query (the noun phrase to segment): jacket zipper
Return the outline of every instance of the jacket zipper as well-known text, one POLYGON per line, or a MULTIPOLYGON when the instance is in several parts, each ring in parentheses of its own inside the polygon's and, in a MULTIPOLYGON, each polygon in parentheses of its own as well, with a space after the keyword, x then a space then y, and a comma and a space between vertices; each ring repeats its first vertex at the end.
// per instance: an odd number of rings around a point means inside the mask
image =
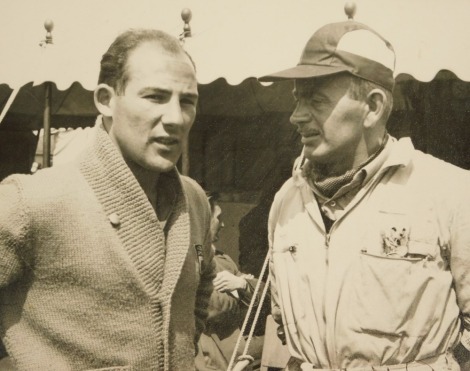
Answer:
MULTIPOLYGON (((327 303, 328 287, 330 270, 329 263, 330 245, 331 233, 337 221, 336 220, 330 228, 329 232, 325 234, 325 247, 326 275, 327 275, 326 279, 326 283, 324 289, 323 312, 324 320, 326 325, 326 313, 327 309, 326 305, 327 303)), ((329 362, 331 366, 336 364, 336 357, 332 358, 334 353, 331 349, 336 349, 334 342, 334 340, 328 330, 328 326, 326 326, 326 334, 325 332, 326 340, 326 348, 329 362)))
POLYGON ((329 246, 331 234, 330 233, 326 233, 325 236, 325 245, 326 253, 325 251, 326 261, 326 265, 328 269, 329 261, 329 246))
MULTIPOLYGON (((334 327, 330 330, 328 325, 326 328, 326 334, 325 332, 327 347, 327 352, 331 368, 335 368, 338 367, 337 363, 338 363, 336 355, 336 346, 334 336, 330 333, 331 331, 334 335, 336 323, 334 323, 329 325, 334 327)), ((360 200, 359 200, 346 211, 343 215, 333 222, 328 233, 325 234, 326 262, 327 276, 329 275, 329 252, 331 235, 333 231, 341 219, 351 212, 351 211, 363 198, 362 196, 360 200)), ((384 172, 379 170, 379 174, 375 176, 375 179, 373 179, 368 188, 364 192, 364 196, 370 195, 370 189, 374 187, 382 178, 384 172)), ((324 303, 323 314, 327 310, 326 305, 326 293, 329 280, 327 277, 325 288, 324 299, 325 297, 324 303)))

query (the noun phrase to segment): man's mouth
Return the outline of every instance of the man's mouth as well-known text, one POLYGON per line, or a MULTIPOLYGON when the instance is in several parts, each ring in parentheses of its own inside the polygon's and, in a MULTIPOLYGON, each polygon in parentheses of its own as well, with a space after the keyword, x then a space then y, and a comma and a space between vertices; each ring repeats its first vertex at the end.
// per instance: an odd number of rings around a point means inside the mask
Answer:
POLYGON ((299 134, 304 138, 309 138, 314 137, 319 135, 321 133, 317 130, 314 129, 310 130, 305 130, 299 131, 299 134))
POLYGON ((157 137, 156 139, 155 137, 155 142, 168 146, 177 145, 180 143, 179 139, 174 137, 157 137))
POLYGON ((302 138, 301 139, 301 143, 305 145, 309 144, 311 142, 315 141, 318 136, 319 138, 320 132, 320 131, 315 129, 311 129, 309 130, 300 130, 298 131, 302 138))

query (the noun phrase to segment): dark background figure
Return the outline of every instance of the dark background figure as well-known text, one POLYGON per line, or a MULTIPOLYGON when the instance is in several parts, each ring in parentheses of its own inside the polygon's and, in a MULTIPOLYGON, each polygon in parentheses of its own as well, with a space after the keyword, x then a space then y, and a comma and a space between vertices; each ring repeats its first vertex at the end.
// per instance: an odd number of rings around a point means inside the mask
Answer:
MULTIPOLYGON (((199 352, 196 357, 196 371, 226 371, 234 354, 235 350, 238 357, 243 351, 245 346, 245 337, 241 336, 241 328, 256 287, 258 280, 251 275, 242 273, 236 264, 230 256, 217 248, 215 244, 219 239, 219 234, 224 227, 223 213, 218 201, 218 194, 209 192, 208 197, 211 209, 211 236, 216 274, 214 281, 214 290, 209 300, 207 325, 199 341, 199 352), (239 347, 235 349, 239 337, 240 339, 239 347)), ((255 360, 249 369, 257 369, 261 358, 262 342, 256 341, 250 342, 249 353, 255 360)), ((260 297, 259 293, 254 304, 255 310, 260 297)))
POLYGON ((1 359, 8 355, 7 354, 6 350, 2 342, 0 340, 0 359, 1 359))
POLYGON ((240 219, 239 226, 239 239, 238 243, 239 249, 239 262, 240 270, 249 274, 259 277, 264 262, 268 251, 268 222, 269 212, 274 196, 284 182, 291 176, 291 163, 289 169, 282 171, 273 171, 276 175, 267 180, 261 191, 259 203, 240 219))
MULTIPOLYGON (((274 196, 281 186, 291 176, 291 171, 292 163, 288 159, 278 163, 278 167, 265 179, 261 192, 258 204, 239 220, 239 262, 240 270, 256 277, 259 277, 269 248, 268 237, 268 219, 270 209, 274 196)), ((266 320, 271 311, 270 295, 267 295, 263 303, 257 323, 256 323, 254 332, 257 336, 261 336, 265 334, 266 320)), ((268 269, 267 269, 264 276, 260 278, 265 282, 267 277, 268 269)), ((254 312, 248 322, 253 323, 254 317, 254 312)))

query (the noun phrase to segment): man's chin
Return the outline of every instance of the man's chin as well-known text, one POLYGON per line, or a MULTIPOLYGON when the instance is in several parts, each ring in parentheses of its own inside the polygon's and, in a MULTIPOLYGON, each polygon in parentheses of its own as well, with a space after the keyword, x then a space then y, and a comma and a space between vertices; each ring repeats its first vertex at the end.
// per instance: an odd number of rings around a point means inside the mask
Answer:
POLYGON ((145 164, 147 165, 146 167, 148 170, 161 173, 168 172, 174 169, 177 161, 173 161, 166 159, 158 159, 160 160, 153 162, 145 164))
POLYGON ((177 165, 173 164, 172 166, 167 166, 153 167, 151 170, 155 172, 162 173, 166 173, 172 171, 175 167, 177 165))
POLYGON ((304 146, 303 150, 303 154, 305 158, 314 163, 330 163, 333 157, 333 153, 327 148, 323 146, 322 147, 316 146, 304 146))

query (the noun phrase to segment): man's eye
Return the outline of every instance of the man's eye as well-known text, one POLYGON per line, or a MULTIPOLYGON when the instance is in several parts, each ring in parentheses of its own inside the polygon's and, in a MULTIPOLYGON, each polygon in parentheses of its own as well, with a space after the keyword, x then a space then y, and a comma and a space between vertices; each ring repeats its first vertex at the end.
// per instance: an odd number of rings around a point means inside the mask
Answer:
POLYGON ((164 96, 160 94, 148 94, 150 95, 146 95, 144 98, 149 100, 156 101, 160 102, 165 100, 165 96, 164 96))
POLYGON ((310 99, 310 100, 313 104, 317 104, 326 103, 326 99, 323 98, 318 96, 312 96, 310 99))
POLYGON ((185 98, 187 99, 183 99, 179 102, 183 105, 196 106, 197 102, 197 100, 190 98, 185 98))

